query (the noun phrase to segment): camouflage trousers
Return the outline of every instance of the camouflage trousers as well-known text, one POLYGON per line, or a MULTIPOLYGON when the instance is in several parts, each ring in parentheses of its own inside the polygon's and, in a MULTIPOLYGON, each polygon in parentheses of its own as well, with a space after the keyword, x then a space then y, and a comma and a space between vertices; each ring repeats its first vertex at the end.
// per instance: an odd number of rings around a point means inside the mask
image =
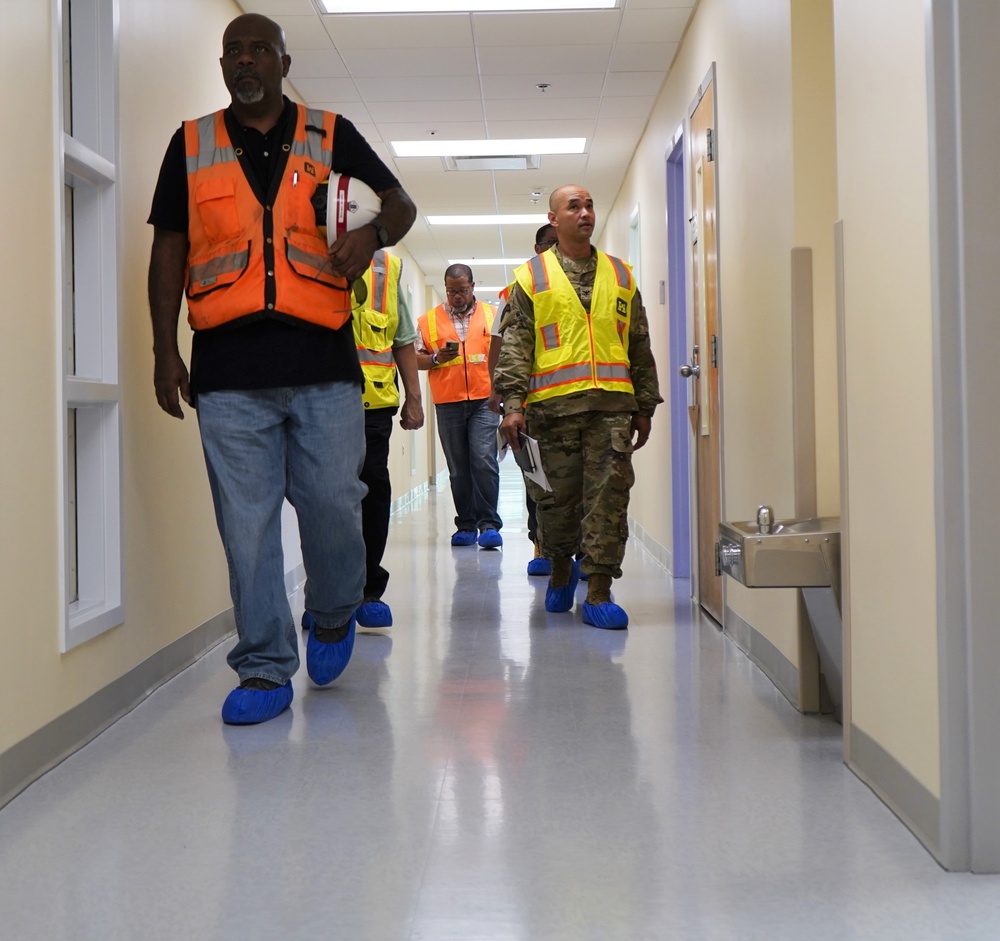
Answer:
POLYGON ((628 537, 627 514, 630 490, 635 480, 632 463, 631 413, 593 411, 558 417, 530 416, 528 434, 538 439, 543 469, 553 491, 548 492, 526 479, 527 490, 536 503, 542 553, 548 559, 569 558, 576 553, 579 539, 583 555, 581 566, 586 574, 607 574, 617 578, 622 576, 621 566, 628 537))

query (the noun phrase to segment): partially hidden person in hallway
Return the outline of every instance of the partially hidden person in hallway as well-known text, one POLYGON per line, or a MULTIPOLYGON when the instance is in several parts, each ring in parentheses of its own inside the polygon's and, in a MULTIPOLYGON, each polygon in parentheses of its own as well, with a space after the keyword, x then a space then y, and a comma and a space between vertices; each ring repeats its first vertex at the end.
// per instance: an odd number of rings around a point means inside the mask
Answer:
POLYGON ((285 588, 280 519, 284 498, 296 509, 305 571, 306 662, 310 678, 321 687, 338 678, 350 660, 366 576, 360 506, 366 490, 359 478, 365 451, 362 372, 353 337, 351 281, 363 275, 375 251, 402 238, 415 220, 416 206, 354 126, 340 115, 294 104, 281 91, 291 63, 281 26, 262 15, 246 14, 233 19, 224 32, 220 65, 232 103, 225 109, 184 123, 171 140, 162 163, 149 219, 154 229, 148 284, 154 343, 154 384, 158 404, 172 417, 183 418, 181 399, 196 410, 216 516, 228 565, 238 639, 227 660, 240 679, 221 709, 225 723, 250 724, 272 719, 289 706, 299 659, 297 633, 285 588), (341 235, 328 247, 317 223, 317 200, 332 172, 362 179, 381 197, 381 210, 372 223, 341 235), (193 334, 190 375, 179 351, 177 332, 181 302, 185 296, 193 334))
POLYGON ((362 504, 362 520, 366 554, 366 576, 363 601, 355 613, 359 629, 385 629, 392 625, 392 613, 389 604, 382 600, 389 581, 389 573, 382 564, 389 530, 392 494, 388 461, 393 419, 400 407, 399 380, 405 392, 399 424, 405 431, 422 428, 424 420, 415 346, 417 331, 401 290, 402 260, 379 248, 364 276, 367 299, 353 316, 355 340, 364 375, 363 403, 364 407, 366 450, 361 479, 368 489, 362 504))
POLYGON ((628 536, 627 509, 634 476, 632 453, 648 441, 654 409, 662 401, 644 307, 630 266, 590 245, 595 223, 593 199, 585 188, 572 183, 555 189, 550 196, 548 217, 558 234, 558 244, 517 268, 503 343, 493 384, 503 403, 502 433, 513 449, 520 449, 519 434, 528 433, 538 440, 543 469, 552 489, 546 492, 533 481, 525 481, 537 504, 543 556, 551 560, 551 574, 544 605, 549 612, 568 612, 573 606, 581 570, 589 575, 587 598, 582 610, 583 622, 606 630, 628 627, 628 613, 611 599, 612 579, 619 578, 628 536), (580 537, 583 555, 579 564, 572 558, 580 537))
POLYGON ((451 546, 479 546, 482 550, 502 547, 502 521, 498 513, 499 471, 496 436, 499 418, 489 407, 491 384, 488 360, 496 309, 476 299, 472 269, 463 264, 453 264, 446 269, 444 279, 446 301, 422 315, 418 321, 419 338, 418 367, 429 372, 429 386, 434 403, 439 436, 448 467, 457 528, 451 539, 451 546))

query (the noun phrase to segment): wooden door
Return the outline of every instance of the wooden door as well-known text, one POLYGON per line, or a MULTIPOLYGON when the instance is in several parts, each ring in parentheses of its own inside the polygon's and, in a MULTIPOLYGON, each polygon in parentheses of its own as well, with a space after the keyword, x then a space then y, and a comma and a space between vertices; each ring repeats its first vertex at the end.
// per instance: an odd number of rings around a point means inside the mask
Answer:
POLYGON ((691 114, 689 135, 690 157, 690 225, 694 316, 691 361, 681 370, 690 380, 689 411, 694 440, 697 492, 697 569, 696 592, 701 605, 720 625, 723 619, 722 576, 717 573, 717 549, 721 501, 721 481, 719 363, 715 151, 714 144, 714 82, 710 80, 702 89, 700 98, 691 114))

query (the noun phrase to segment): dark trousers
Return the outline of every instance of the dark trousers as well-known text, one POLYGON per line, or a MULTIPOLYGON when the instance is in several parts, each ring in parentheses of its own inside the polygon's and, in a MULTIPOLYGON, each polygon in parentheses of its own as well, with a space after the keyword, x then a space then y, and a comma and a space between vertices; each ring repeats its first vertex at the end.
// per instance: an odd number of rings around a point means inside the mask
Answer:
POLYGON ((381 408, 365 410, 366 455, 360 478, 368 487, 368 491, 362 502, 362 526, 366 552, 366 582, 364 590, 364 599, 380 599, 385 591, 390 574, 381 565, 387 541, 391 509, 391 481, 388 467, 389 443, 396 408, 381 408))
POLYGON ((534 500, 526 491, 525 501, 527 510, 528 537, 533 543, 538 541, 537 536, 537 519, 536 504, 534 500))

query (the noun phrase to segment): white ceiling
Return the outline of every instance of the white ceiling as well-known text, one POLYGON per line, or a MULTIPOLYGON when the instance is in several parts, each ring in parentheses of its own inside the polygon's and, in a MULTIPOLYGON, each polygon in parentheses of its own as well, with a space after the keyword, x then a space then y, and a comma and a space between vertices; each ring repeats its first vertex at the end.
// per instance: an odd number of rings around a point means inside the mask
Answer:
MULTIPOLYGON (((593 194, 601 227, 601 210, 611 207, 697 0, 621 0, 621 9, 538 13, 475 13, 380 15, 320 15, 312 0, 241 0, 242 9, 271 17, 284 28, 292 62, 288 80, 308 104, 341 113, 352 120, 399 179, 418 207, 418 219, 403 242, 432 283, 441 284, 449 258, 527 257, 532 251, 537 223, 496 226, 427 226, 426 215, 546 212, 548 194, 562 183, 580 183, 593 194), (586 153, 573 156, 543 156, 537 171, 446 171, 440 158, 397 158, 390 152, 390 140, 555 137, 586 137, 586 153), (534 190, 543 195, 532 205, 534 190)), ((472 265, 480 299, 491 300, 481 288, 508 284, 513 269, 472 265)))

